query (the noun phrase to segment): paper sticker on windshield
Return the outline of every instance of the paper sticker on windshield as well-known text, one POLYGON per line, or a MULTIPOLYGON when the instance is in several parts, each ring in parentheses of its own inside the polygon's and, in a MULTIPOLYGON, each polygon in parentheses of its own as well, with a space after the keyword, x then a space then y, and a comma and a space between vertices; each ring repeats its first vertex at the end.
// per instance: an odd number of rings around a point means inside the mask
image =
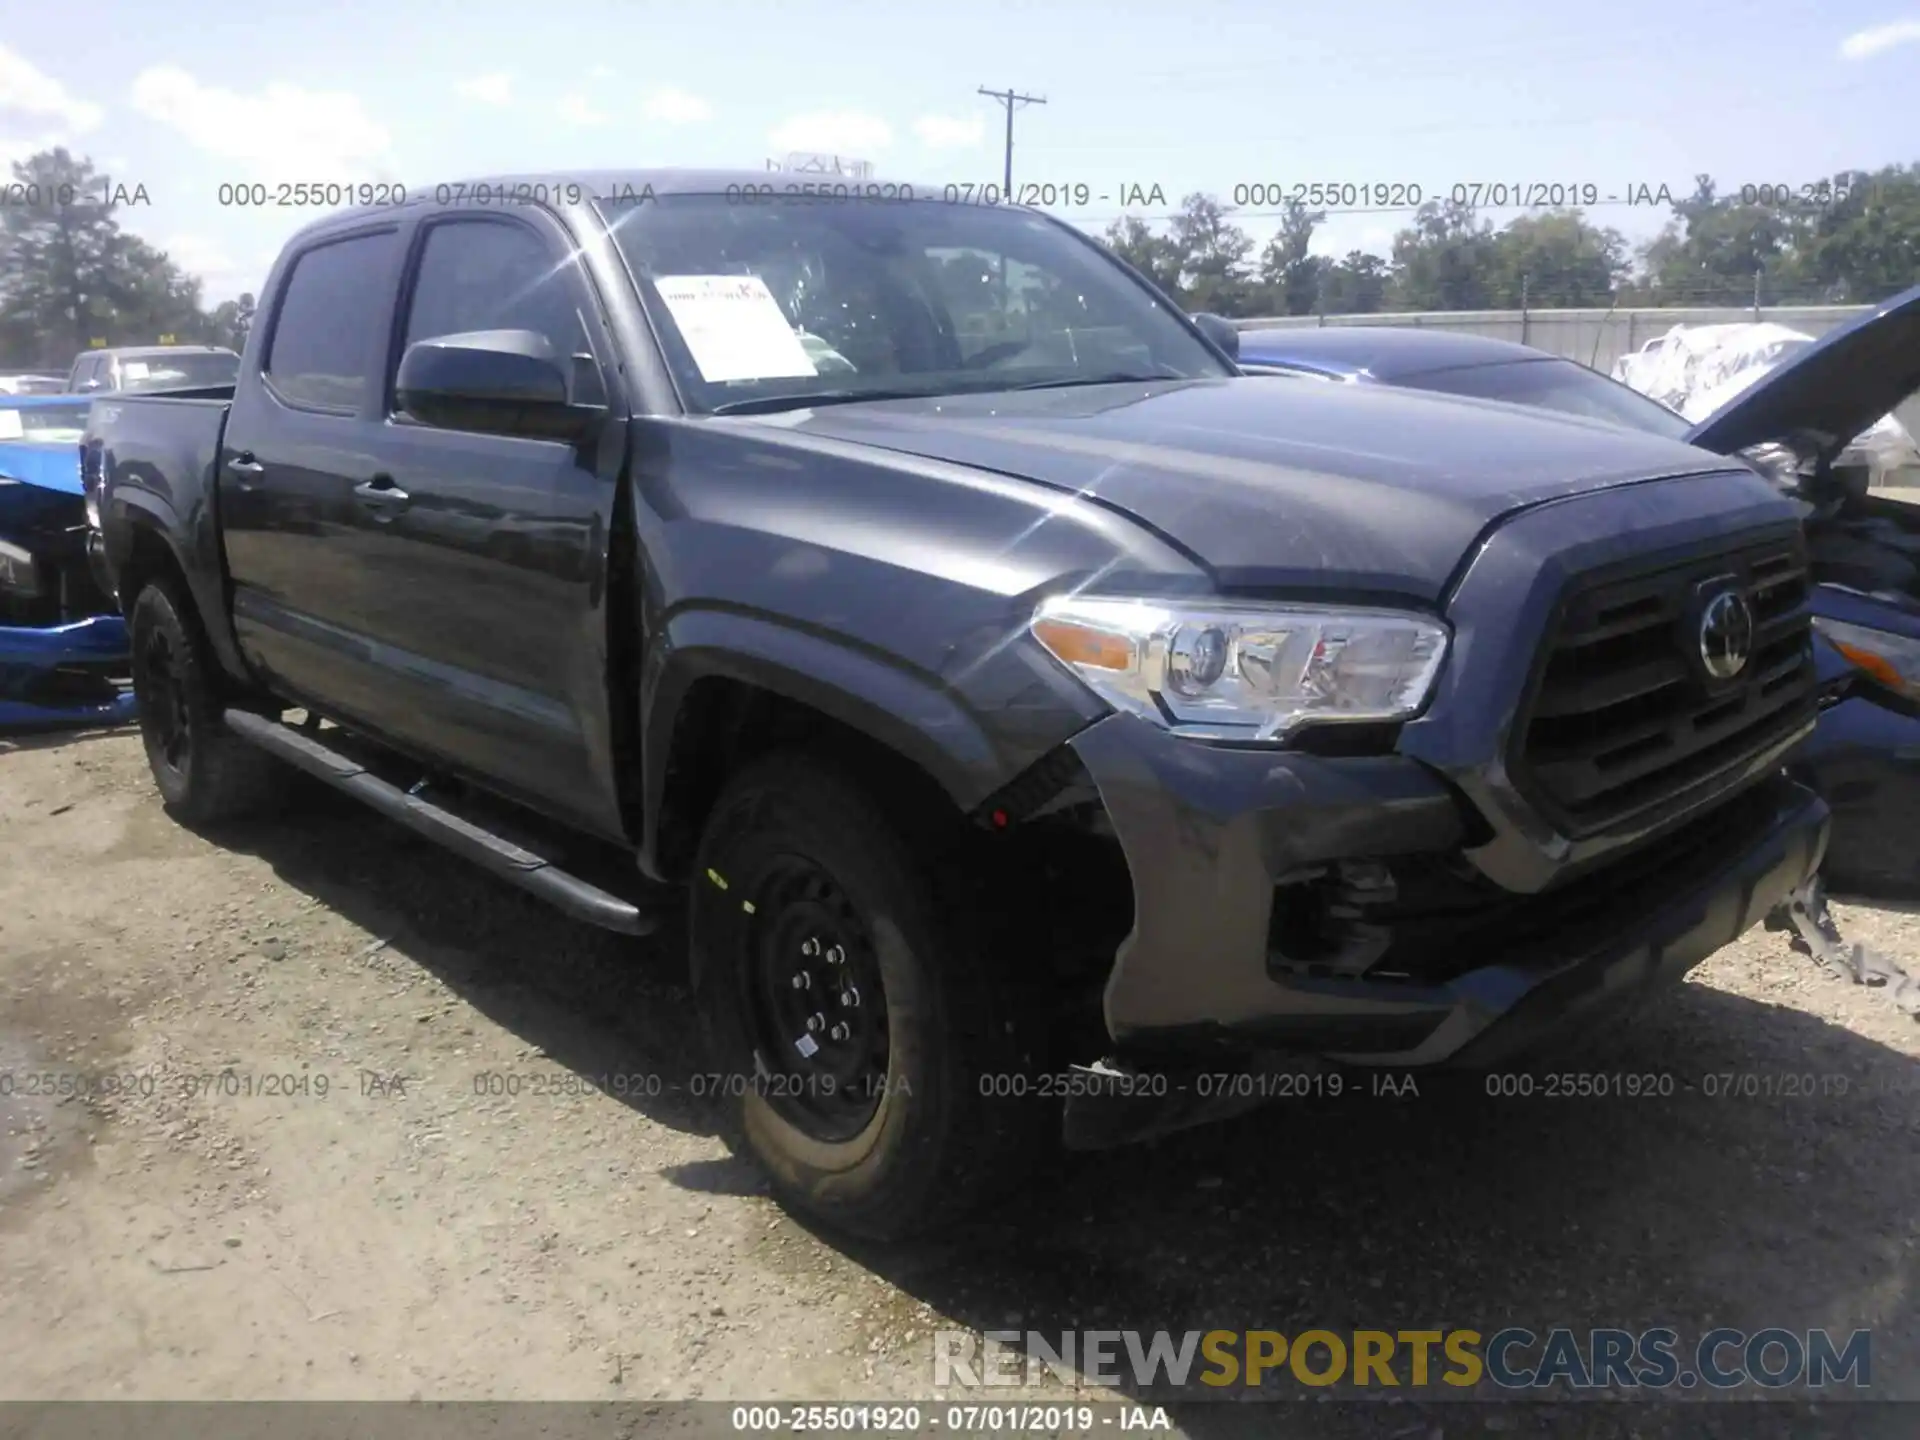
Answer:
POLYGON ((0 441, 21 439, 24 435, 24 429, 20 413, 17 409, 0 409, 0 441))
POLYGON ((758 276, 659 276, 654 281, 705 381, 712 382, 817 376, 818 369, 763 281, 758 276))

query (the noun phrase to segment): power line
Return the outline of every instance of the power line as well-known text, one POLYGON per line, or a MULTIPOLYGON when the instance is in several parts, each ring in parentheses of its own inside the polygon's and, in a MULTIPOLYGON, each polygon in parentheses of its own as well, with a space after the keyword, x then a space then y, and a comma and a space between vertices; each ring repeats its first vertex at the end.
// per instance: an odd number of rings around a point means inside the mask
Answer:
POLYGON ((997 100, 1004 106, 1006 121, 1004 157, 1004 193, 1010 195, 1012 191, 1013 116, 1015 109, 1027 104, 1047 104, 1045 97, 1026 95, 1009 90, 997 91, 978 86, 978 93, 997 100))

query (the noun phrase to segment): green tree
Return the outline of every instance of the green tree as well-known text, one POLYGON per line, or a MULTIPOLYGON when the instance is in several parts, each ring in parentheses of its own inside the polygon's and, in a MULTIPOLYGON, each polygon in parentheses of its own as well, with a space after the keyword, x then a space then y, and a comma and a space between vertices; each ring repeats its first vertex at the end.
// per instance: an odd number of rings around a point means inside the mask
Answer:
POLYGON ((17 203, 0 210, 0 352, 10 364, 65 369, 75 354, 94 343, 152 343, 167 333, 184 342, 204 339, 208 324, 200 304, 200 282, 181 271, 163 253, 120 228, 115 205, 91 162, 56 147, 13 165, 17 203))
POLYGON ((1280 226, 1262 252, 1258 269, 1263 313, 1299 315, 1314 313, 1320 296, 1325 271, 1331 268, 1326 259, 1309 254, 1314 230, 1326 217, 1324 211, 1311 211, 1295 199, 1285 203, 1280 226))
POLYGON ((1320 277, 1322 286, 1321 307, 1324 314, 1345 314, 1377 313, 1384 309, 1392 276, 1386 260, 1369 252, 1353 249, 1342 261, 1324 266, 1320 277))
POLYGON ((1738 197, 1720 197, 1711 175, 1697 175, 1694 195, 1674 203, 1675 218, 1642 251, 1642 291, 1649 304, 1731 305, 1753 302, 1757 276, 1763 293, 1780 291, 1767 282, 1790 280, 1806 230, 1805 216, 1786 206, 1743 203, 1738 197))
POLYGON ((1497 233, 1492 287, 1501 304, 1517 306, 1524 302, 1533 307, 1604 307, 1612 302, 1616 284, 1627 271, 1628 244, 1617 231, 1592 225, 1576 211, 1556 211, 1516 218, 1497 233))
POLYGON ((1104 234, 1104 243, 1118 255, 1177 299, 1181 297, 1181 257, 1173 239, 1157 232, 1138 216, 1127 216, 1113 222, 1104 234))
POLYGON ((237 351, 243 349, 254 318, 255 298, 252 293, 243 293, 238 299, 221 302, 209 317, 210 343, 226 346, 237 351))
POLYGON ((1831 303, 1873 303, 1889 298, 1920 280, 1920 164, 1906 166, 1892 165, 1875 172, 1852 171, 1833 177, 1830 204, 1817 204, 1805 223, 1796 255, 1782 278, 1787 285, 1809 291, 1831 303))
POLYGON ((1473 207, 1450 200, 1426 202, 1416 213, 1414 223, 1397 234, 1393 247, 1394 279, 1391 293, 1395 308, 1409 310, 1469 310, 1494 308, 1500 244, 1490 224, 1478 219, 1473 207))
POLYGON ((1179 260, 1180 292, 1187 309, 1229 316, 1250 316, 1257 307, 1258 286, 1248 264, 1255 241, 1229 218, 1232 211, 1210 196, 1196 192, 1185 197, 1171 225, 1171 240, 1179 260))

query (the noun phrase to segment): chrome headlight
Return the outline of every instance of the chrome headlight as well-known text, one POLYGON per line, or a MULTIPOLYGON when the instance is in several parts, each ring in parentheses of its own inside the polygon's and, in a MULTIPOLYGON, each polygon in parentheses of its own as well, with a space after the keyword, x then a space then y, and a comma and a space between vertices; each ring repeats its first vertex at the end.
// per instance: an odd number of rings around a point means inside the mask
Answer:
POLYGON ((1450 633, 1438 619, 1400 611, 1303 606, 1173 602, 1141 598, 1066 596, 1045 600, 1029 625, 1034 636, 1050 653, 1110 704, 1179 734, 1202 738, 1276 742, 1309 725, 1331 722, 1388 722, 1411 718, 1425 704, 1445 655, 1450 633))
POLYGON ((1814 627, 1855 666, 1888 689, 1909 699, 1920 700, 1920 641, 1863 626, 1816 616, 1813 620, 1814 627))

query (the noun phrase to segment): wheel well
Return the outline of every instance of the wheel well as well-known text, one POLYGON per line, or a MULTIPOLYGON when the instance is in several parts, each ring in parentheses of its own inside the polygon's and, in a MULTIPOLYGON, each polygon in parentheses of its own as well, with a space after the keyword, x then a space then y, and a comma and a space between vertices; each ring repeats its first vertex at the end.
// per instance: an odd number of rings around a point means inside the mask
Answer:
POLYGON ((959 820, 959 810, 935 780, 911 760, 863 732, 807 704, 732 677, 712 676, 695 681, 677 711, 659 814, 655 861, 663 878, 679 881, 688 872, 705 820, 728 778, 747 762, 778 749, 802 749, 841 762, 861 778, 897 812, 959 820))
POLYGON ((176 582, 177 592, 183 603, 191 604, 192 598, 184 570, 172 550, 158 532, 148 526, 136 524, 132 527, 131 541, 127 558, 116 577, 121 610, 129 616, 141 591, 154 579, 167 578, 176 582))

